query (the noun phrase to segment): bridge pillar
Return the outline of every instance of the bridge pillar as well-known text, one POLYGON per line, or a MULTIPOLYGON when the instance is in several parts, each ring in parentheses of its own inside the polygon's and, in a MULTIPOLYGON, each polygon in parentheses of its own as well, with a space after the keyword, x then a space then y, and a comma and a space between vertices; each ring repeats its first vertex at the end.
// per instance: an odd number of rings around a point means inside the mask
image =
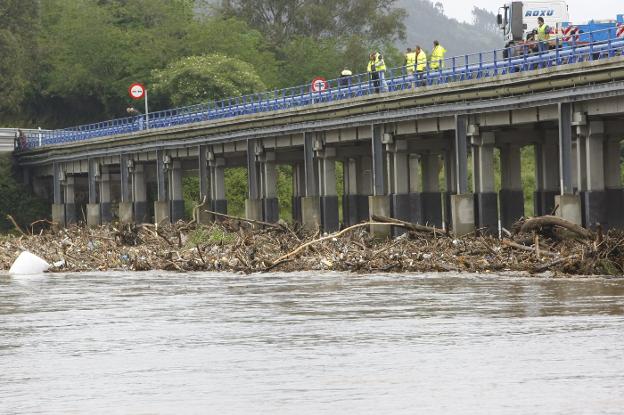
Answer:
POLYGON ((279 220, 279 204, 277 188, 278 188, 278 173, 276 163, 276 154, 273 152, 268 152, 263 155, 261 166, 261 178, 262 192, 261 192, 263 208, 263 221, 270 223, 277 223, 279 220))
POLYGON ((474 195, 468 192, 468 165, 467 142, 467 116, 456 116, 455 140, 454 145, 454 154, 456 170, 457 194, 451 195, 451 220, 453 233, 457 236, 467 235, 475 231, 475 220, 474 195))
POLYGON ((319 172, 319 182, 321 213, 321 222, 324 231, 331 233, 339 230, 339 212, 336 179, 336 148, 327 148, 318 152, 319 172))
POLYGON ((559 192, 559 151, 557 141, 557 131, 545 131, 543 140, 535 145, 536 185, 536 190, 534 196, 534 215, 537 216, 549 215, 553 213, 555 206, 555 198, 559 192))
POLYGON ((343 221, 346 226, 350 226, 369 220, 369 210, 368 199, 371 192, 372 159, 366 156, 349 158, 344 160, 344 172, 343 221))
POLYGON ((212 210, 218 213, 227 214, 227 203, 225 187, 225 160, 222 158, 216 158, 209 162, 210 174, 210 189, 212 205, 212 210))
POLYGON ((605 160, 604 156, 605 136, 605 130, 604 123, 600 121, 591 121, 587 130, 587 134, 584 138, 585 143, 584 160, 580 159, 583 169, 586 173, 580 192, 582 199, 583 225, 586 227, 594 228, 599 225, 607 227, 607 195, 605 185, 605 160))
POLYGON ((421 157, 417 154, 410 154, 408 157, 409 185, 409 203, 410 209, 409 222, 421 224, 423 221, 423 208, 422 185, 422 177, 420 173, 421 169, 420 170, 421 157))
POLYGON ((558 216, 582 226, 581 199, 579 195, 574 193, 573 181, 572 138, 572 104, 564 103, 566 104, 559 104, 559 151, 560 189, 560 195, 556 197, 555 202, 559 207, 557 212, 558 216))
POLYGON ((624 228, 624 216, 622 213, 624 210, 624 192, 622 188, 621 171, 621 147, 620 136, 607 135, 605 143, 604 160, 605 183, 606 191, 607 223, 609 228, 614 229, 620 229, 624 228))
MULTIPOLYGON (((387 144, 386 149, 389 155, 388 169, 389 181, 389 188, 391 195, 391 205, 392 217, 405 221, 411 221, 412 217, 411 201, 410 196, 410 168, 408 149, 408 144, 406 140, 397 140, 392 144, 387 144)), ((393 228, 393 235, 397 236, 406 232, 401 228, 393 228)))
POLYGON ((521 147, 516 144, 511 144, 505 143, 500 148, 501 170, 501 189, 499 194, 501 226, 510 231, 515 223, 524 216, 524 197, 522 185, 521 168, 521 147))
POLYGON ((65 213, 65 219, 66 225, 77 224, 77 212, 75 202, 75 179, 73 175, 67 175, 65 181, 64 191, 65 213))
POLYGON ((108 223, 112 222, 112 208, 111 185, 111 179, 110 168, 107 166, 102 167, 102 172, 100 180, 100 195, 101 219, 101 223, 108 223))
POLYGON ((443 222, 448 230, 452 228, 452 216, 451 199, 452 195, 457 194, 457 167, 455 151, 455 138, 453 133, 453 137, 449 140, 450 144, 449 148, 445 150, 443 155, 446 192, 443 196, 443 222))
POLYGON ((163 224, 171 224, 170 209, 170 204, 167 199, 166 176, 166 165, 165 161, 170 161, 169 156, 164 154, 163 150, 158 150, 156 153, 156 169, 157 191, 157 199, 154 203, 154 215, 155 223, 160 225, 163 224))
MULTIPOLYGON (((421 160, 422 182, 422 220, 424 224, 438 227, 442 227, 443 221, 443 213, 442 194, 440 190, 440 180, 439 182, 441 162, 439 154, 429 152, 422 154, 421 160)), ((449 168, 446 168, 446 175, 450 177, 449 168)), ((445 161, 450 161, 451 157, 445 157, 445 161)))
MULTIPOLYGON (((494 235, 498 234, 498 196, 495 191, 494 174, 494 152, 495 136, 493 132, 484 132, 479 135, 475 135, 471 136, 473 169, 473 186, 475 194, 475 224, 477 228, 482 229, 483 233, 494 235)), ((505 170, 505 165, 501 167, 505 170)))
POLYGON ((300 163, 295 163, 292 167, 292 186, 293 190, 292 203, 292 214, 293 222, 302 223, 302 212, 301 207, 302 199, 305 195, 305 175, 304 166, 300 163))
POLYGON ((129 224, 134 222, 132 195, 131 188, 129 182, 129 174, 130 170, 129 161, 129 157, 126 153, 120 156, 120 200, 118 208, 118 215, 120 223, 125 224, 129 224))
POLYGON ((198 148, 198 161, 199 189, 199 198, 198 202, 201 207, 197 209, 195 213, 198 224, 206 224, 210 223, 214 220, 213 215, 207 213, 207 211, 212 210, 210 190, 210 179, 208 169, 208 148, 204 145, 200 145, 198 148))
POLYGON ((100 177, 100 170, 98 162, 96 159, 88 159, 88 193, 87 218, 87 225, 91 227, 99 226, 101 223, 101 207, 97 200, 98 191, 97 186, 98 175, 100 177))
POLYGON ((63 202, 64 199, 63 194, 63 189, 62 182, 65 176, 61 166, 59 163, 53 163, 53 194, 52 217, 52 221, 60 227, 66 226, 65 204, 63 202))
POLYGON ((146 175, 144 164, 135 164, 132 169, 131 175, 132 189, 132 194, 134 209, 134 221, 137 223, 146 223, 150 221, 148 214, 147 188, 145 175, 146 175))
POLYGON ((259 221, 263 221, 263 211, 261 183, 261 177, 262 175, 259 163, 257 162, 258 155, 261 155, 263 150, 259 147, 257 141, 250 138, 247 142, 247 160, 248 196, 245 202, 245 214, 247 219, 259 221))
POLYGON ((170 207, 170 214, 171 222, 174 223, 185 218, 185 207, 183 193, 183 171, 181 163, 179 160, 172 160, 169 170, 169 183, 170 207))
POLYGON ((301 199, 302 222, 303 227, 312 231, 319 229, 321 226, 321 214, 319 193, 318 184, 318 165, 315 159, 315 147, 322 150, 322 145, 319 145, 317 137, 313 133, 307 132, 304 135, 304 155, 305 197, 301 199), (315 140, 317 143, 315 146, 315 140))
MULTIPOLYGON (((392 136, 384 135, 384 125, 372 125, 372 132, 371 148, 372 156, 372 169, 373 195, 369 197, 369 211, 371 216, 376 215, 388 217, 392 215, 391 208, 391 202, 387 192, 387 181, 385 175, 386 171, 384 142, 391 142, 392 136)), ((384 225, 375 225, 370 227, 371 234, 378 238, 388 238, 391 234, 391 227, 384 225)))

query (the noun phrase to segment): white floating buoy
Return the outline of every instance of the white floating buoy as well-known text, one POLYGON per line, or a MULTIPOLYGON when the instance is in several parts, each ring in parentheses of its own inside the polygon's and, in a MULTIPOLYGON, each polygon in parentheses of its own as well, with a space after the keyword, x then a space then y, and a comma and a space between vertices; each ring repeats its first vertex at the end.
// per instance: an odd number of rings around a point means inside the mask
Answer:
POLYGON ((25 251, 20 254, 11 267, 9 271, 9 275, 27 275, 40 274, 48 270, 50 266, 46 261, 39 257, 27 251, 25 251))

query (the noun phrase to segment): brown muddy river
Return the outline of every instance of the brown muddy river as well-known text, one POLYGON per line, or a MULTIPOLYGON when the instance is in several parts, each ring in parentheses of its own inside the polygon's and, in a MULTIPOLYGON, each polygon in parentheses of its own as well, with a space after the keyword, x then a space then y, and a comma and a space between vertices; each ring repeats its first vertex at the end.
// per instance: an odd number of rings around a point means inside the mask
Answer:
POLYGON ((281 274, 244 276, 228 274, 93 273, 12 278, 0 275, 0 414, 549 414, 624 414, 624 280, 583 279, 567 280, 520 279, 446 274, 408 275, 281 274))

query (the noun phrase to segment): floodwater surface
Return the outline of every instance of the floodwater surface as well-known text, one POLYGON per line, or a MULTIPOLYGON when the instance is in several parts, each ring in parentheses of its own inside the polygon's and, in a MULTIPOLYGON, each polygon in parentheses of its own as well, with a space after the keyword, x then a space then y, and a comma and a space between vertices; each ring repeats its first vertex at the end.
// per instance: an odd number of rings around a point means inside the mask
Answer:
POLYGON ((15 278, 0 275, 0 414, 529 414, 624 414, 624 280, 586 279, 560 280, 522 279, 444 274, 420 275, 275 274, 270 275, 117 273, 62 274, 15 278))

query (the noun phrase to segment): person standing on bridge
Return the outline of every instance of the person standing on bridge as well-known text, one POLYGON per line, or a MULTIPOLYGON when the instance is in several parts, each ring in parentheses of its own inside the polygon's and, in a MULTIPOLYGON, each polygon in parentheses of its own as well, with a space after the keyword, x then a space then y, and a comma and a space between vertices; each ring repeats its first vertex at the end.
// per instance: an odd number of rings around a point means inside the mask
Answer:
POLYGON ((536 30, 537 34, 538 47, 540 52, 548 51, 548 45, 550 38, 550 27, 545 24, 543 17, 538 17, 538 26, 536 30))
POLYGON ((381 53, 374 51, 369 55, 369 61, 367 69, 373 83, 374 88, 376 93, 381 92, 379 91, 386 92, 387 90, 387 84, 385 78, 386 65, 381 53))
POLYGON ((427 68, 427 56, 425 52, 421 47, 419 44, 417 47, 416 45, 416 65, 417 77, 420 81, 421 80, 423 79, 423 75, 427 68))
POLYGON ((411 48, 407 48, 407 51, 405 55, 405 62, 406 72, 409 77, 413 76, 416 70, 416 59, 417 55, 415 51, 414 52, 411 48))
POLYGON ((445 57, 447 50, 442 46, 441 46, 438 40, 434 40, 433 45, 433 49, 431 53, 431 58, 430 69, 435 70, 444 69, 445 65, 445 57))

